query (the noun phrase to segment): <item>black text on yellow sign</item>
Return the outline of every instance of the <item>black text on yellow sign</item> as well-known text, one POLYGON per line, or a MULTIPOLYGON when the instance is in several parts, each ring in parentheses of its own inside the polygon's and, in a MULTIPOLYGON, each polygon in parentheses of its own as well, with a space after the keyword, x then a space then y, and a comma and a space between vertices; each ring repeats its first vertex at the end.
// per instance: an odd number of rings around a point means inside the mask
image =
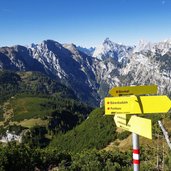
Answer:
POLYGON ((128 131, 133 132, 137 134, 147 138, 152 139, 152 123, 150 119, 143 118, 136 116, 129 115, 130 116, 128 120, 128 115, 125 114, 117 114, 114 116, 114 120, 116 124, 116 126, 128 131))
POLYGON ((157 94, 157 85, 144 85, 142 86, 130 86, 116 87, 112 88, 109 92, 109 94, 110 94, 115 97, 119 96, 134 95, 152 94, 157 94))
POLYGON ((123 114, 145 114, 162 113, 167 113, 171 107, 171 103, 170 99, 166 96, 140 96, 139 98, 135 96, 126 96, 122 97, 109 97, 105 98, 105 113, 106 115, 123 114))

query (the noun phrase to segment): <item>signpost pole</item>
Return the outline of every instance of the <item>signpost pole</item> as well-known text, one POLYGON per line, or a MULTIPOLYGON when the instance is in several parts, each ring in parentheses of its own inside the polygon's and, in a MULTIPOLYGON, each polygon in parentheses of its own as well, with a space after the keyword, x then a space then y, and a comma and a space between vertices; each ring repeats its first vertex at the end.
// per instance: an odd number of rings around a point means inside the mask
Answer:
POLYGON ((133 171, 140 171, 140 156, 139 141, 139 135, 135 134, 137 133, 132 133, 132 137, 133 149, 133 171))

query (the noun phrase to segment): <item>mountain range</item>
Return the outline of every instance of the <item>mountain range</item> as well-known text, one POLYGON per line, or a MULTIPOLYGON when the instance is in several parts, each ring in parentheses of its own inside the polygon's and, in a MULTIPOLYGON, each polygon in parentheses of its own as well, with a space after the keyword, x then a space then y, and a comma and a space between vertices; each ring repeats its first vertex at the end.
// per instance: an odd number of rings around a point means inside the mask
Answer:
POLYGON ((39 44, 32 44, 29 46, 24 46, 18 45, 10 47, 0 47, 0 70, 23 71, 34 71, 43 73, 72 89, 80 100, 92 106, 99 106, 103 99, 108 94, 108 90, 115 86, 134 85, 139 85, 158 84, 158 92, 161 94, 167 94, 171 95, 170 91, 171 85, 171 40, 167 40, 159 43, 154 43, 141 41, 137 46, 128 46, 116 43, 115 43, 108 38, 107 37, 100 46, 93 48, 85 48, 71 44, 62 44, 53 40, 46 40, 39 44))

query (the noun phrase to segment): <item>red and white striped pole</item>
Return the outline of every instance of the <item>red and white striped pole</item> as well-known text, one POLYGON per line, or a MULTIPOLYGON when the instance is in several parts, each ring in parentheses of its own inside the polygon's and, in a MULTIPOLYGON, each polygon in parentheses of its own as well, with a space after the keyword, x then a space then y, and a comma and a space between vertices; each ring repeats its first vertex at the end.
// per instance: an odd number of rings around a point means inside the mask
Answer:
POLYGON ((139 141, 139 135, 135 134, 136 133, 132 133, 132 137, 133 149, 133 171, 140 171, 140 156, 139 141))

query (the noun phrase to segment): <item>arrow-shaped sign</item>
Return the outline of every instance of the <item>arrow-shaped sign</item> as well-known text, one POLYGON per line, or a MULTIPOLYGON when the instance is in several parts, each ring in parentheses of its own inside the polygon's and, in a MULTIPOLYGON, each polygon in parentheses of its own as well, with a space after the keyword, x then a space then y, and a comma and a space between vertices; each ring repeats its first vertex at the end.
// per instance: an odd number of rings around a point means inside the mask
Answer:
POLYGON ((166 96, 142 96, 138 97, 134 96, 126 96, 122 97, 109 97, 105 98, 105 113, 106 115, 123 114, 146 114, 163 113, 167 113, 171 107, 171 103, 170 99, 166 96))
POLYGON ((132 86, 116 87, 112 88, 109 92, 110 95, 111 93, 111 95, 116 97, 117 96, 133 95, 137 95, 150 94, 157 94, 157 86, 155 85, 146 85, 142 86, 132 86))
MULTIPOLYGON (((115 123, 117 127, 122 127, 122 125, 126 126, 127 124, 127 116, 129 115, 123 114, 119 114, 121 115, 115 114, 114 119, 115 123)), ((128 130, 127 128, 126 130, 128 130)), ((130 114, 130 116, 131 116, 131 115, 130 114)))
POLYGON ((147 138, 152 139, 152 124, 150 119, 143 118, 135 116, 131 116, 128 122, 127 123, 127 118, 126 114, 119 115, 117 114, 114 116, 114 120, 117 126, 118 127, 119 127, 125 130, 136 133, 137 134, 143 136, 147 138))

